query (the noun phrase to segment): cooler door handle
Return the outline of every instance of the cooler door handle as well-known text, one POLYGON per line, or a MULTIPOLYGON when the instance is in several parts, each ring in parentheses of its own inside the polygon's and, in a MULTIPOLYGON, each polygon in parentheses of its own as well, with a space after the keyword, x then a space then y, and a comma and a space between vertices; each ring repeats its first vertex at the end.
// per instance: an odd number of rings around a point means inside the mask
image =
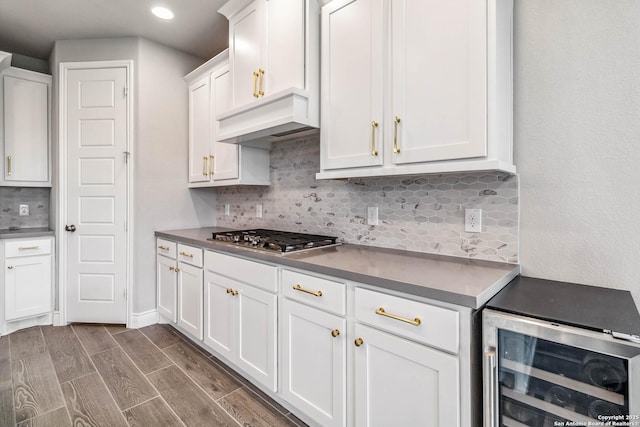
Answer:
POLYGON ((484 389, 483 393, 484 397, 484 427, 498 427, 497 410, 497 388, 496 383, 497 379, 496 370, 496 354, 495 349, 491 349, 483 354, 483 385, 484 389))

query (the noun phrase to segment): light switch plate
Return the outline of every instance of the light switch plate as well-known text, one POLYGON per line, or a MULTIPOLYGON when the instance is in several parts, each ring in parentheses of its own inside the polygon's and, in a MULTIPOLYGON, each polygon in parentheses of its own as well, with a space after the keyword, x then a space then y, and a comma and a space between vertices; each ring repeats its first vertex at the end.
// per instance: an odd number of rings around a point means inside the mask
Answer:
POLYGON ((230 204, 226 203, 224 205, 224 214, 225 216, 229 216, 230 214, 230 204))
POLYGON ((29 211, 29 205, 24 204, 20 204, 19 207, 19 216, 27 216, 30 214, 29 211))
POLYGON ((379 207, 376 206, 372 207, 367 207, 367 224, 370 225, 378 225, 378 208, 379 207))
POLYGON ((258 218, 262 218, 263 214, 263 205, 261 204, 257 204, 256 207, 256 217, 258 218))

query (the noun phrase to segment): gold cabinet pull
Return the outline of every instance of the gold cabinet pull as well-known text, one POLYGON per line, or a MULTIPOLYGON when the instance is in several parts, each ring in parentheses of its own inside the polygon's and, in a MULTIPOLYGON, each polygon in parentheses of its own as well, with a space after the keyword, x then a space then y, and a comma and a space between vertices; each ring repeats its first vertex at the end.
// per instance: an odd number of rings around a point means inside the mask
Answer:
POLYGON ((417 317, 413 320, 406 318, 401 317, 393 314, 388 313, 383 309, 385 308, 380 307, 379 309, 375 311, 376 314, 411 324, 415 326, 419 326, 421 323, 421 319, 417 317))
POLYGON ((257 98, 260 96, 257 91, 257 83, 259 75, 259 72, 254 71, 253 74, 253 95, 256 99, 257 98))
POLYGON ((28 250, 38 250, 39 248, 39 246, 32 246, 28 247, 21 247, 17 248, 21 251, 28 250))
POLYGON ((398 116, 394 116, 394 130, 393 149, 393 153, 397 153, 396 154, 400 153, 400 150, 398 146, 398 126, 401 120, 398 116))
POLYGON ((203 176, 208 176, 207 165, 208 158, 207 156, 203 156, 203 176))
POLYGON ((231 294, 233 296, 237 296, 239 292, 238 291, 231 288, 227 288, 226 291, 227 294, 231 294))
POLYGON ((209 157, 210 161, 210 175, 214 175, 214 155, 210 155, 209 157))
POLYGON ((176 267, 174 270, 176 272, 180 272, 181 270, 180 269, 176 267))
POLYGON ((356 347, 360 347, 364 342, 362 338, 357 338, 354 342, 354 343, 356 347))
POLYGON ((333 336, 334 338, 338 336, 339 334, 340 336, 340 331, 338 329, 334 329, 336 330, 331 331, 332 338, 333 336))
POLYGON ((259 72, 259 84, 258 95, 260 96, 264 96, 263 85, 263 83, 265 71, 264 69, 259 69, 258 74, 259 72))
POLYGON ((12 156, 7 156, 7 175, 10 176, 12 175, 12 156))
POLYGON ((158 247, 159 249, 167 251, 171 249, 170 248, 166 246, 160 245, 158 247))
POLYGON ((180 252, 179 254, 186 257, 193 258, 194 255, 189 253, 184 252, 180 252))
POLYGON ((307 290, 303 288, 298 284, 297 283, 294 287, 293 285, 293 289, 299 291, 313 295, 317 297, 321 297, 323 295, 322 291, 312 292, 314 291, 307 290))
POLYGON ((170 266, 169 269, 171 271, 176 271, 176 268, 172 266, 170 266))
POLYGON ((378 156, 378 152, 376 149, 375 139, 375 135, 376 129, 379 125, 377 121, 372 121, 371 126, 372 126, 371 141, 371 152, 373 156, 378 156))

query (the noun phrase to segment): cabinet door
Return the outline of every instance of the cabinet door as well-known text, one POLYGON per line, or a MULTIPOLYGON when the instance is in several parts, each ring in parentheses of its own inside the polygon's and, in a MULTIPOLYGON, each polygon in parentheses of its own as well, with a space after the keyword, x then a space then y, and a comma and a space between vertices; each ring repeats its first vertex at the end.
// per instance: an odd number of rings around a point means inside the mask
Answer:
POLYGON ((263 92, 267 95, 275 93, 292 87, 305 89, 305 42, 306 38, 305 29, 305 0, 267 0, 265 4, 266 10, 266 43, 263 92))
POLYGON ((276 344, 277 340, 276 331, 277 305, 277 296, 247 285, 242 285, 237 296, 238 311, 237 324, 238 341, 237 364, 259 382, 271 390, 275 392, 277 388, 276 353, 276 344))
POLYGON ((211 75, 211 133, 213 169, 211 177, 213 181, 220 181, 239 178, 239 144, 224 143, 216 140, 219 133, 219 122, 214 118, 219 114, 226 112, 230 107, 231 75, 228 64, 215 71, 211 75))
POLYGON ((189 88, 189 182, 196 182, 209 181, 210 139, 210 81, 208 75, 192 84, 189 88))
POLYGON ((323 426, 345 426, 346 354, 346 319, 326 313, 289 300, 283 300, 281 313, 282 333, 283 398, 323 426))
POLYGON ((356 426, 413 426, 456 427, 460 425, 460 400, 458 359, 453 356, 377 330, 360 324, 355 324, 355 337, 362 339, 362 344, 355 349, 355 404, 356 426))
POLYGON ((210 346, 215 350, 226 357, 230 360, 234 360, 236 343, 235 331, 236 305, 235 300, 238 295, 233 295, 232 291, 238 289, 238 283, 232 280, 206 270, 204 274, 205 300, 204 305, 205 309, 204 318, 204 342, 210 346))
POLYGON ((263 0, 255 0, 229 20, 229 35, 230 62, 232 73, 232 104, 234 108, 254 102, 258 95, 258 81, 262 76, 257 76, 253 73, 258 73, 264 66, 262 54, 264 50, 263 0))
POLYGON ((183 328, 194 337, 203 340, 203 273, 202 269, 180 262, 178 264, 178 319, 177 324, 183 328))
POLYGON ((383 54, 385 50, 383 44, 383 0, 334 0, 322 8, 321 79, 322 102, 321 121, 321 169, 333 169, 381 165, 383 161, 383 110, 382 106, 383 84, 383 54))
POLYGON ((27 75, 23 78, 5 75, 4 80, 4 169, 4 180, 11 182, 36 182, 45 183, 49 182, 49 85, 43 81, 30 80, 27 75))
POLYGON ((391 57, 390 66, 392 81, 392 109, 387 117, 387 140, 399 149, 399 153, 392 153, 392 159, 395 164, 467 158, 487 155, 486 130, 487 107, 486 102, 486 2, 473 0, 453 0, 449 1, 429 0, 393 0, 391 4, 391 57))
POLYGON ((15 258, 6 258, 5 263, 5 320, 12 320, 49 313, 52 309, 51 255, 46 255, 15 258))
POLYGON ((157 269, 156 273, 157 281, 158 303, 158 312, 166 318, 173 322, 177 322, 177 274, 176 269, 177 265, 176 261, 166 257, 157 255, 157 269))

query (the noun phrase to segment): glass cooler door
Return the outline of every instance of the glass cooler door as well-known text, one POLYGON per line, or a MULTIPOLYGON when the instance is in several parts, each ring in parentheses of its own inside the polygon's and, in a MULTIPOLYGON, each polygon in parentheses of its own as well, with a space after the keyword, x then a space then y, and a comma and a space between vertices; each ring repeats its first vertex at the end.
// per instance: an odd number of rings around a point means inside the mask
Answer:
POLYGON ((640 427, 640 417, 638 412, 640 379, 638 364, 640 360, 640 345, 617 343, 606 334, 566 327, 540 321, 530 321, 522 325, 502 319, 507 316, 500 314, 498 324, 503 323, 504 327, 491 322, 489 328, 485 319, 485 427, 505 426, 510 427, 552 427, 578 425, 590 426, 605 425, 609 421, 621 422, 620 426, 640 427), (487 340, 487 333, 491 333, 494 337, 487 340))

